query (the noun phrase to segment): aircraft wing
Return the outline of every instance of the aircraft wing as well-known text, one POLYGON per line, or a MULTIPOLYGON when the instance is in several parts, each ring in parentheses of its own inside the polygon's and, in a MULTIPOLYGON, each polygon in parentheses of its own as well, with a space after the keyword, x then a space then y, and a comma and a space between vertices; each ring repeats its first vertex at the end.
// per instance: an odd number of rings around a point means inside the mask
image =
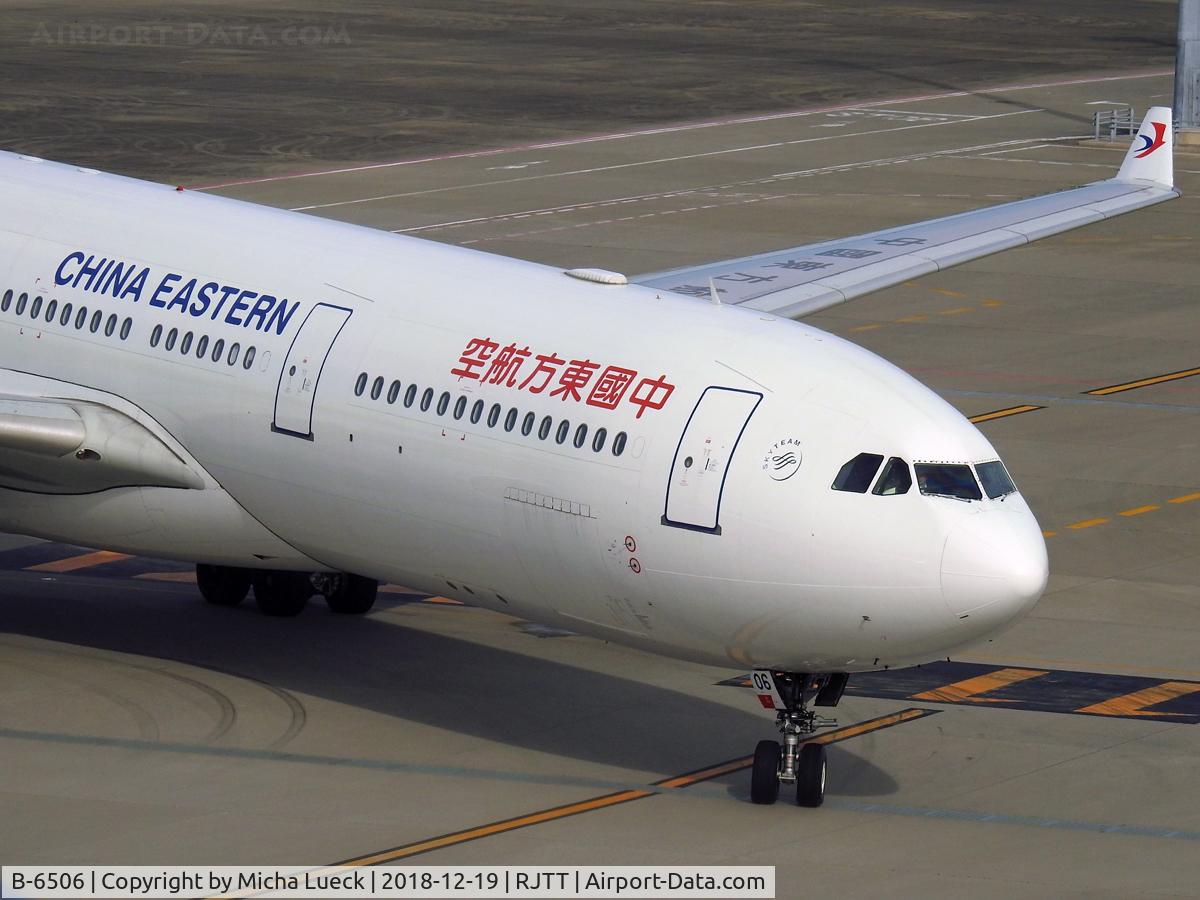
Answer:
POLYGON ((65 494, 92 493, 116 487, 147 486, 201 489, 205 486, 203 479, 146 427, 113 408, 94 402, 47 397, 26 397, 0 394, 0 487, 36 493, 65 494))
POLYGON ((1116 177, 1051 194, 847 238, 637 277, 631 280, 644 286, 709 299, 715 287, 720 301, 795 319, 859 296, 1006 249, 1178 197, 1173 181, 1171 109, 1155 106, 1148 111, 1116 177))

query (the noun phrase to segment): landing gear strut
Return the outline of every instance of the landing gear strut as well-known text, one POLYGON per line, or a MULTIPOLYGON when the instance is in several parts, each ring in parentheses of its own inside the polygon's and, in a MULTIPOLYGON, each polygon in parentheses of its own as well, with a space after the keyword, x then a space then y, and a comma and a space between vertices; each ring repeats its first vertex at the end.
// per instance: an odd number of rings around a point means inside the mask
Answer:
POLYGON ((827 765, 825 745, 803 741, 819 729, 836 726, 836 720, 820 716, 807 708, 810 701, 817 706, 837 706, 848 679, 844 673, 817 675, 757 670, 753 674, 753 686, 764 707, 777 710, 776 724, 783 737, 783 743, 771 740, 760 741, 755 751, 751 779, 751 800, 757 804, 772 804, 778 799, 781 783, 795 787, 797 805, 818 808, 824 801, 827 765))

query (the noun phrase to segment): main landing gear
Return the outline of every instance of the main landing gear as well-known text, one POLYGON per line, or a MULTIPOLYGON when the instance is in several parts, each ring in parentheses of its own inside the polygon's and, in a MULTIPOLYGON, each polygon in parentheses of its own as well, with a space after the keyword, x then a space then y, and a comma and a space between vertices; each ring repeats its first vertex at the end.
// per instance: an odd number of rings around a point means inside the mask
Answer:
POLYGON ((751 778, 751 800, 757 804, 773 804, 778 798, 782 784, 795 787, 797 805, 818 808, 824 801, 827 766, 825 746, 817 743, 804 743, 805 739, 819 729, 836 726, 836 720, 820 716, 808 709, 808 703, 818 706, 837 706, 849 677, 844 673, 818 675, 762 670, 753 672, 753 686, 764 708, 777 710, 776 723, 784 741, 764 740, 759 742, 754 755, 751 778))
POLYGON ((244 601, 252 587, 259 610, 268 615, 282 617, 296 616, 304 610, 310 597, 315 593, 323 594, 332 612, 344 614, 365 614, 375 603, 378 581, 345 573, 314 573, 250 569, 202 564, 196 566, 197 584, 204 599, 211 604, 222 606, 235 606, 244 601))

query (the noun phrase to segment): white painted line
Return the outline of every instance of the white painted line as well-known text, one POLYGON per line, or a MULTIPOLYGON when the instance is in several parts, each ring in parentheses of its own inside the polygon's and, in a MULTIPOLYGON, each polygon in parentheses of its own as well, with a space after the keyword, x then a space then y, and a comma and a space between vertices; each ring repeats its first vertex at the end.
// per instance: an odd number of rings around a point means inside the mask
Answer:
POLYGON ((741 153, 812 143, 928 128, 951 126, 1030 114, 1045 111, 1040 109, 1027 109, 965 119, 937 121, 879 129, 751 145, 677 156, 525 176, 514 178, 463 184, 413 191, 393 193, 360 198, 294 207, 291 211, 307 211, 353 205, 454 191, 597 173, 741 153))
POLYGON ((188 190, 210 190, 241 185, 265 183, 327 175, 352 173, 432 162, 483 157, 518 151, 522 152, 706 128, 754 123, 806 116, 826 112, 947 99, 986 93, 1013 92, 1074 85, 1123 81, 1170 75, 1174 69, 1158 69, 1127 72, 1115 75, 1095 75, 1059 80, 980 88, 970 91, 958 91, 788 111, 777 113, 703 121, 647 129, 579 137, 541 143, 463 152, 324 170, 236 180, 216 184, 193 186, 188 190))
POLYGON ((917 116, 975 118, 977 114, 966 114, 920 111, 914 111, 889 108, 876 109, 877 112, 890 113, 901 115, 917 116))
POLYGON ((1009 153, 1040 149, 1041 148, 1054 146, 1055 145, 1044 143, 1040 143, 1027 147, 1022 146, 999 150, 991 151, 978 155, 985 156, 992 156, 1009 153))
MULTIPOLYGON (((530 213, 538 215, 583 211, 634 202, 657 201, 682 197, 693 199, 700 195, 721 196, 719 192, 731 189, 773 184, 786 179, 851 172, 863 168, 897 165, 944 157, 967 159, 991 159, 995 161, 1018 161, 1011 158, 996 160, 986 154, 976 152, 1017 144, 1013 149, 1022 150, 1029 141, 1043 141, 1047 147, 1056 141, 1076 139, 1070 138, 1028 138, 921 153, 914 155, 869 160, 797 171, 763 178, 696 188, 684 191, 672 189, 662 193, 640 195, 632 198, 617 198, 540 210, 512 212, 394 229, 393 233, 402 234, 503 222, 530 213)), ((670 214, 694 212, 707 207, 690 206, 658 214, 670 214)), ((1114 167, 1109 164, 1078 163, 1077 165, 1101 168, 1112 171, 1114 167)), ((790 193, 777 195, 771 198, 809 196, 809 194, 790 193)), ((871 195, 842 193, 830 196, 875 196, 871 195)), ((583 223, 565 227, 586 227, 594 223, 583 223)), ((920 193, 900 194, 900 196, 921 197, 920 193)), ((744 202, 760 202, 762 198, 752 197, 744 202)), ((477 243, 479 239, 459 243, 477 243)), ((1006 198, 1010 195, 993 195, 1006 198)))

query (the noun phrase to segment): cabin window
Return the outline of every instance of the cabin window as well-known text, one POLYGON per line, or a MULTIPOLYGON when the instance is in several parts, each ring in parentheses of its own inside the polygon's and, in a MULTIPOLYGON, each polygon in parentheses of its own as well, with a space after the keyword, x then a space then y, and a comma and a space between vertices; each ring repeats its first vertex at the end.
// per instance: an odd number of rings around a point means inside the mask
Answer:
POLYGON ((523 436, 528 436, 532 431, 536 421, 536 415, 532 412, 528 412, 525 416, 522 423, 521 432, 523 436))
POLYGON ((460 395, 460 397, 456 400, 453 412, 453 416, 455 420, 461 420, 465 413, 468 402, 468 397, 460 395))
POLYGON ((435 394, 434 390, 431 388, 426 388, 422 395, 420 403, 420 410, 424 412, 428 410, 432 404, 435 394))
POLYGON ((873 491, 875 495, 888 496, 904 494, 908 492, 912 483, 911 474, 908 465, 904 460, 894 457, 889 459, 873 491))
POLYGON ((30 308, 30 317, 35 319, 39 317, 43 303, 43 297, 39 295, 34 298, 30 308))
POLYGON ((227 364, 230 366, 234 366, 237 362, 241 350, 240 343, 236 342, 231 345, 227 359, 227 364))
POLYGON ((594 452, 599 453, 602 451, 605 445, 607 436, 607 430, 602 427, 595 432, 592 443, 592 448, 594 452))
POLYGON ((515 426, 520 412, 514 407, 509 410, 506 416, 504 424, 504 430, 507 432, 511 432, 515 426))
POLYGON ((982 494, 970 467, 965 464, 923 464, 917 463, 915 468, 918 485, 922 494, 933 496, 940 496, 966 500, 982 500, 982 494))
MULTIPOLYGON (((71 319, 73 308, 72 304, 69 302, 64 305, 60 320, 60 325, 66 327, 71 319)), ((161 336, 161 326, 159 326, 157 330, 159 335, 161 336)), ((157 345, 157 340, 152 342, 152 346, 157 345)))
POLYGON ((373 381, 370 393, 370 398, 373 400, 378 400, 382 393, 385 382, 384 378, 381 376, 377 376, 373 381))
POLYGON ((561 445, 566 441, 570 434, 571 425, 569 421, 564 419, 560 422, 556 432, 555 438, 557 443, 561 445))
POLYGON ((439 416, 445 414, 449 406, 451 398, 451 394, 448 392, 443 392, 438 400, 436 411, 439 416))
POLYGON ((573 444, 576 449, 582 448, 586 443, 588 431, 588 425, 581 423, 576 430, 576 432, 573 440, 573 444))
POLYGON ((623 452, 625 448, 627 440, 627 434, 624 432, 619 432, 614 438, 611 449, 612 455, 619 457, 623 452))
POLYGON ((80 307, 76 314, 74 326, 77 330, 81 330, 84 328, 88 315, 88 311, 85 305, 84 307, 80 307))
POLYGON ((404 405, 407 408, 411 408, 415 401, 419 389, 417 385, 412 384, 405 390, 404 405))
POLYGON ((194 338, 193 333, 189 331, 184 336, 180 346, 180 350, 181 354, 186 355, 190 352, 194 338))
MULTIPOLYGON (((156 325, 153 330, 151 335, 150 342, 151 347, 157 347, 158 343, 160 342, 163 330, 162 325, 156 325)), ((65 316, 69 310, 69 303, 66 310, 63 311, 65 316)))
POLYGON ((245 370, 249 370, 253 364, 254 359, 256 355, 256 348, 252 346, 247 349, 243 362, 243 367, 245 370))
POLYGON ((46 322, 51 324, 54 320, 58 310, 58 301, 55 299, 51 299, 47 305, 46 314, 46 322))
POLYGON ((18 316, 23 315, 28 302, 28 294, 22 293, 19 297, 16 304, 15 312, 18 316))
POLYGON ((12 304, 13 296, 13 292, 11 289, 5 291, 3 298, 0 302, 0 312, 7 312, 12 304))
POLYGON ((173 349, 178 338, 178 329, 172 328, 167 334, 164 344, 164 349, 169 351, 173 349))
POLYGON ((553 427, 553 417, 548 415, 543 418, 538 430, 538 436, 542 441, 547 439, 553 427))
POLYGON ((126 317, 122 323, 120 331, 120 339, 124 341, 128 338, 132 328, 133 322, 130 317, 126 317))
POLYGON ((481 400, 476 400, 472 407, 470 418, 471 424, 477 424, 482 417, 486 404, 481 400))
POLYGON ((357 377, 354 387, 354 392, 356 396, 362 396, 366 389, 369 378, 368 374, 365 372, 361 372, 357 377))
POLYGON ((996 460, 978 464, 975 468, 984 491, 990 499, 996 499, 1017 491, 1016 487, 1001 461, 996 460))
POLYGON ((399 397, 402 386, 401 382, 398 380, 394 380, 389 387, 387 398, 387 403, 390 405, 394 405, 399 397))
POLYGON ((870 487, 875 475, 883 461, 883 456, 878 454, 860 453, 841 467, 832 485, 833 490, 846 492, 865 493, 870 487))
POLYGON ((110 314, 106 321, 105 326, 104 333, 106 337, 110 337, 115 333, 118 320, 118 316, 115 314, 110 314))
MULTIPOLYGON (((211 359, 214 363, 220 361, 223 355, 225 344, 224 339, 218 338, 213 345, 213 350, 211 355, 211 359)), ((365 379, 362 383, 365 389, 365 379)), ((356 392, 361 394, 361 390, 356 392)))
POLYGON ((493 429, 496 425, 502 412, 502 407, 498 404, 493 404, 488 413, 487 420, 487 426, 493 429))
POLYGON ((197 342, 196 355, 198 359, 204 359, 206 355, 209 344, 209 339, 207 335, 202 335, 197 342))
POLYGON ((98 333, 104 318, 102 311, 96 310, 92 315, 91 321, 89 327, 91 333, 98 333))

